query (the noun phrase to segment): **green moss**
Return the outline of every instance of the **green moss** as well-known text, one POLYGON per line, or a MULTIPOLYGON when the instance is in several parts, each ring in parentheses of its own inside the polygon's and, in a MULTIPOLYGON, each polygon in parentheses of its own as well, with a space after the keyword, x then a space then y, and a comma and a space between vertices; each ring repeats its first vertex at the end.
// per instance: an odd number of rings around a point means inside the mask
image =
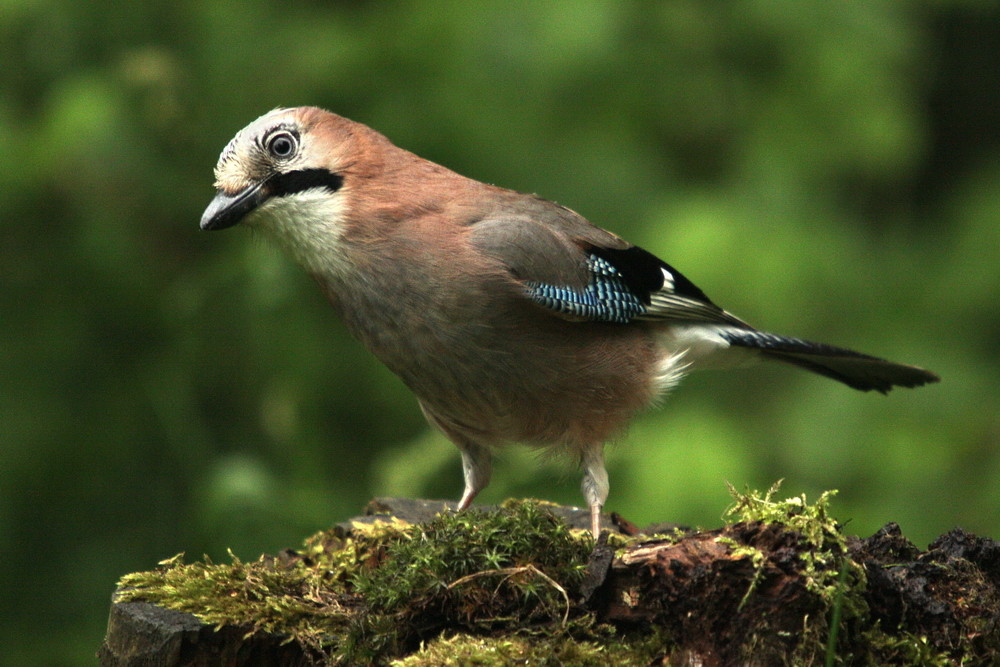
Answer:
POLYGON ((576 639, 566 635, 542 638, 522 636, 486 637, 462 634, 439 638, 426 644, 417 652, 391 663, 393 667, 509 667, 527 665, 542 667, 605 667, 610 664, 619 667, 644 667, 651 664, 663 642, 653 633, 654 637, 630 642, 615 640, 600 642, 576 639))
MULTIPOLYGON (((840 526, 830 513, 829 504, 837 491, 825 491, 814 504, 808 503, 804 495, 779 501, 773 499, 780 487, 780 481, 763 494, 756 491, 739 492, 730 487, 734 502, 724 515, 729 522, 759 522, 782 525, 798 533, 809 548, 800 552, 807 589, 819 596, 826 606, 825 618, 805 620, 798 645, 788 664, 801 665, 903 665, 915 667, 941 667, 957 664, 953 658, 935 649, 926 637, 918 637, 908 633, 888 633, 879 624, 870 622, 864 596, 867 583, 863 568, 848 557, 847 540, 840 526)), ((735 553, 742 549, 757 565, 760 561, 752 548, 732 545, 735 553)))
POLYGON ((252 562, 244 562, 230 552, 231 563, 215 563, 206 556, 200 562, 184 563, 183 553, 161 562, 155 570, 127 575, 120 580, 115 601, 124 602, 138 600, 149 601, 164 607, 194 614, 205 623, 217 626, 230 625, 247 628, 247 635, 260 631, 286 636, 288 641, 296 641, 311 653, 329 654, 338 644, 332 639, 345 633, 360 601, 352 589, 351 578, 377 560, 383 551, 404 538, 405 528, 392 522, 373 525, 361 525, 349 538, 341 531, 321 532, 306 540, 301 550, 282 560, 266 556, 252 562))
POLYGON ((878 656, 877 663, 873 661, 868 664, 905 665, 915 667, 952 667, 959 664, 977 664, 975 663, 957 662, 945 654, 934 649, 926 637, 917 637, 909 633, 894 636, 882 632, 880 628, 875 628, 864 635, 865 644, 871 647, 872 654, 878 656))
POLYGON ((815 503, 809 504, 805 495, 778 501, 772 499, 780 488, 781 481, 777 481, 765 494, 753 490, 742 493, 729 486, 734 502, 723 516, 730 522, 759 522, 782 525, 799 534, 810 548, 801 550, 800 556, 805 566, 803 572, 807 588, 832 604, 837 601, 847 615, 863 614, 864 606, 859 597, 866 584, 863 570, 847 557, 847 540, 840 526, 830 513, 829 505, 837 490, 824 491, 815 503), (846 567, 846 574, 840 573, 846 567))
POLYGON ((772 499, 781 487, 780 479, 765 494, 755 491, 740 492, 730 485, 729 490, 735 501, 726 511, 724 517, 729 523, 759 521, 765 523, 782 525, 801 534, 806 541, 818 550, 846 553, 846 538, 842 533, 839 525, 829 512, 830 500, 837 494, 836 490, 824 491, 815 503, 809 504, 804 494, 800 496, 778 501, 772 499))
MULTIPOLYGON (((765 493, 748 490, 742 493, 729 486, 734 502, 723 516, 729 523, 756 522, 780 525, 800 536, 804 547, 797 552, 802 565, 799 575, 803 578, 807 590, 816 596, 820 603, 821 614, 805 619, 795 657, 796 664, 818 664, 819 656, 826 655, 826 665, 843 664, 838 658, 838 648, 844 648, 849 637, 840 632, 844 624, 853 625, 866 617, 868 609, 863 597, 867 584, 863 569, 848 557, 847 540, 829 509, 830 501, 837 494, 835 490, 823 492, 815 503, 810 504, 804 495, 779 501, 773 499, 780 487, 780 480, 765 493)), ((742 548, 753 561, 757 570, 743 603, 751 595, 760 578, 764 560, 749 547, 736 546, 734 552, 742 548)))
POLYGON ((572 616, 581 612, 570 602, 583 576, 593 541, 573 535, 565 525, 536 502, 507 502, 501 512, 485 513, 476 510, 444 514, 421 526, 414 527, 408 538, 394 545, 378 568, 361 572, 354 580, 355 589, 368 603, 368 611, 351 630, 348 654, 356 658, 377 654, 398 654, 415 648, 421 639, 435 636, 444 627, 484 632, 495 632, 508 628, 554 623, 566 626, 572 616))
MULTIPOLYGON (((298 644, 320 664, 393 664, 405 667, 428 665, 644 665, 669 656, 673 642, 666 629, 634 635, 598 622, 593 613, 579 603, 579 589, 594 542, 588 534, 571 530, 535 501, 509 501, 499 512, 447 512, 424 524, 412 525, 393 519, 317 533, 296 550, 246 563, 230 553, 230 563, 184 562, 182 554, 162 562, 153 571, 131 574, 120 580, 118 601, 143 600, 194 614, 209 625, 245 627, 247 633, 270 632, 298 644)), ((738 609, 752 618, 748 602, 760 581, 769 554, 734 537, 768 533, 739 523, 778 524, 783 544, 801 544, 791 555, 802 560, 794 570, 804 576, 807 592, 819 600, 819 613, 810 612, 784 645, 794 654, 781 658, 791 665, 825 665, 887 664, 936 666, 950 663, 925 639, 898 632, 892 635, 869 621, 863 595, 866 583, 862 569, 848 558, 846 539, 829 511, 830 491, 810 505, 803 496, 776 502, 777 484, 765 493, 733 491, 734 505, 726 512, 730 525, 719 538, 737 558, 747 557, 756 569, 738 609)), ((740 642, 750 657, 756 649, 775 643, 765 617, 740 642)), ((618 551, 648 537, 615 537, 608 542, 618 551)))
POLYGON ((593 621, 575 602, 576 590, 582 578, 593 543, 589 535, 571 531, 536 502, 507 502, 501 511, 446 513, 425 524, 413 526, 398 521, 354 525, 349 535, 343 531, 322 532, 308 539, 300 550, 279 559, 267 557, 247 563, 230 554, 232 563, 215 563, 208 559, 186 564, 181 555, 162 562, 156 570, 128 575, 119 582, 118 601, 145 600, 169 608, 192 613, 208 624, 245 627, 248 633, 263 631, 277 634, 333 661, 374 662, 415 650, 421 640, 433 638, 446 628, 491 634, 519 627, 551 627, 553 636, 587 636, 593 621))

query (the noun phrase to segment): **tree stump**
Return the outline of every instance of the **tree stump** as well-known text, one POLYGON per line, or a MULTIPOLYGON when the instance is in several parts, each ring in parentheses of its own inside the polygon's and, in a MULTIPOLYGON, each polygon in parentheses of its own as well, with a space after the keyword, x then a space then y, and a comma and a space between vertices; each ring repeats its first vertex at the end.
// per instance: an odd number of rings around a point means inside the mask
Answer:
MULTIPOLYGON (((670 524, 654 527, 670 536, 649 537, 619 517, 610 516, 601 540, 580 553, 591 554, 583 577, 561 580, 544 567, 525 562, 509 562, 432 586, 448 603, 422 592, 417 610, 377 617, 398 625, 418 619, 420 628, 394 635, 395 639, 352 654, 340 652, 347 643, 365 641, 385 626, 363 620, 377 610, 345 583, 335 603, 344 605, 347 641, 326 634, 310 644, 285 633, 255 628, 253 618, 212 625, 197 616, 140 600, 113 602, 107 635, 98 655, 104 667, 215 665, 387 664, 391 659, 428 653, 426 661, 406 664, 434 664, 430 654, 436 644, 447 647, 447 657, 488 648, 491 656, 507 655, 510 665, 540 655, 560 655, 564 664, 598 664, 612 656, 622 664, 705 665, 821 665, 829 652, 837 664, 993 664, 1000 652, 1000 543, 956 529, 938 538, 925 552, 918 549, 891 523, 867 539, 838 538, 821 548, 816 540, 782 523, 743 520, 713 531, 686 531, 670 524), (489 596, 507 585, 519 585, 518 594, 546 588, 552 597, 528 611, 481 617, 476 612, 498 602, 489 596), (468 600, 459 596, 476 583, 483 584, 468 600)), ((449 506, 444 502, 401 499, 375 499, 363 515, 338 526, 309 550, 286 552, 248 565, 276 575, 317 562, 320 547, 336 554, 364 527, 389 521, 425 526, 449 506)), ((571 527, 583 529, 590 523, 586 510, 544 505, 571 527)), ((362 568, 374 571, 396 558, 390 545, 365 554, 362 568)))

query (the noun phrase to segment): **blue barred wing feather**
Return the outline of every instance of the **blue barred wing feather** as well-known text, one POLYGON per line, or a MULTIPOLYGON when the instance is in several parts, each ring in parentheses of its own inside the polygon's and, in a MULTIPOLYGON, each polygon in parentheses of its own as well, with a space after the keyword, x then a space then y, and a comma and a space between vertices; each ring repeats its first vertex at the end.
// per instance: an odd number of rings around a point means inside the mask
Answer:
POLYGON ((623 249, 592 247, 586 249, 586 263, 589 280, 585 287, 578 288, 535 281, 525 281, 526 294, 537 303, 570 318, 591 321, 624 324, 638 320, 672 320, 732 325, 743 328, 748 325, 715 305, 702 291, 676 270, 650 253, 636 246, 623 249))

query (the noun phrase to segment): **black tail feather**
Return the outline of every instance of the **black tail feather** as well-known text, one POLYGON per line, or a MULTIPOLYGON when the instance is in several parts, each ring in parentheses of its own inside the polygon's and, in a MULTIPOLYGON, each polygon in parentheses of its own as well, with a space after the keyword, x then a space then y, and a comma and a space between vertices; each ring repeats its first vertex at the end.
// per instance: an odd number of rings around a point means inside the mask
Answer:
POLYGON ((939 381, 939 377, 933 373, 917 367, 893 362, 839 347, 747 329, 730 329, 721 333, 722 337, 733 346, 759 350, 762 356, 798 366, 863 391, 876 390, 885 394, 895 386, 914 387, 939 381))

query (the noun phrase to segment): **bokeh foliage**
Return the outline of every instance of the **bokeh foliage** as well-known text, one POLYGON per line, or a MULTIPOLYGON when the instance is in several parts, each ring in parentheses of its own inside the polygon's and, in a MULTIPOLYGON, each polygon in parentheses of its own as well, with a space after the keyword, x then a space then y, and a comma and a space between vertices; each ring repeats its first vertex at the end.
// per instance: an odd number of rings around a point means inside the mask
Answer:
MULTIPOLYGON (((691 376, 662 409, 646 415, 610 454, 611 508, 639 522, 662 519, 713 526, 727 501, 724 481, 764 488, 781 476, 790 495, 840 488, 834 512, 863 535, 894 519, 919 544, 954 525, 1000 538, 1000 423, 997 400, 1000 309, 999 10, 986 2, 695 2, 434 2, 244 3, 9 0, 0 4, 0 258, 0 439, 1 650, 4 664, 89 665, 102 633, 110 588, 120 575, 181 551, 223 556, 228 546, 245 559, 279 549, 356 511, 372 494, 455 497, 460 489, 458 455, 442 437, 430 433, 406 389, 350 339, 303 272, 246 232, 200 233, 196 221, 211 195, 211 166, 234 131, 272 107, 314 103, 376 127, 404 147, 470 176, 557 200, 669 260, 722 305, 760 326, 927 366, 945 378, 939 386, 881 396, 863 395, 788 368, 767 368, 691 376)), ((528 495, 577 504, 577 476, 571 465, 514 448, 503 456, 484 502, 528 495)))

